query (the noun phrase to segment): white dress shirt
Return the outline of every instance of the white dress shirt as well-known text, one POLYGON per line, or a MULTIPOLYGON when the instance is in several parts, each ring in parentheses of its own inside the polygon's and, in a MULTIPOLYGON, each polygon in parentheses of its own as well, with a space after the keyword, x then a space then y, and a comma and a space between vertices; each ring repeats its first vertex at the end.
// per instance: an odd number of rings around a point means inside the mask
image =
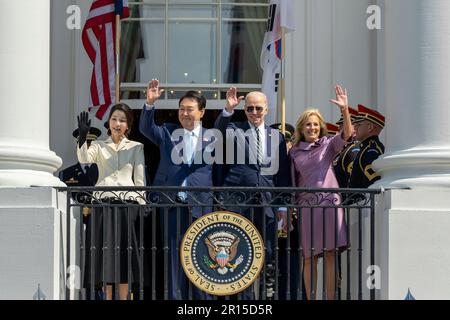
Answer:
MULTIPOLYGON (((265 123, 262 123, 258 128, 260 131, 260 141, 262 149, 263 159, 263 164, 265 159, 267 159, 266 148, 266 140, 265 123)), ((256 128, 252 123, 248 122, 255 140, 255 142, 257 141, 257 137, 256 128)), ((231 113, 224 109, 223 108, 222 115, 225 117, 229 117, 233 115, 234 113, 234 109, 231 113)), ((284 212, 286 213, 288 208, 284 207, 280 207, 279 209, 278 207, 278 211, 284 212)))
POLYGON ((260 144, 262 152, 263 157, 263 163, 265 163, 265 161, 264 161, 267 157, 266 150, 266 133, 265 124, 263 123, 257 127, 254 126, 252 123, 248 122, 252 132, 252 134, 254 138, 255 143, 255 147, 256 149, 257 137, 258 139, 257 135, 256 128, 258 129, 260 133, 260 144))
MULTIPOLYGON (((262 150, 263 160, 263 164, 267 158, 266 147, 266 134, 265 123, 263 122, 262 124, 257 127, 260 131, 260 142, 262 150)), ((256 128, 252 123, 248 121, 254 139, 255 153, 256 151, 256 147, 257 137, 256 128)), ((233 115, 234 113, 234 109, 231 113, 224 109, 223 108, 222 115, 225 117, 229 117, 233 115)))

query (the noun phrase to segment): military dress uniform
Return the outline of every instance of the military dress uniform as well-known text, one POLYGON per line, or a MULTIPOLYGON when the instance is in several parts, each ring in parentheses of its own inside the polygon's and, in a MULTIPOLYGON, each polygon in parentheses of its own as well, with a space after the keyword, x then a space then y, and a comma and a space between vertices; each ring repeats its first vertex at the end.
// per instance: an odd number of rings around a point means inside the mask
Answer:
POLYGON ((378 136, 372 136, 361 142, 360 146, 360 150, 356 157, 354 162, 349 184, 349 188, 367 188, 376 181, 377 181, 381 178, 380 175, 375 172, 372 166, 373 161, 383 154, 385 149, 383 144, 379 140, 378 136))
MULTIPOLYGON (((379 174, 373 169, 373 161, 380 157, 384 153, 385 147, 380 141, 378 135, 373 135, 360 142, 359 150, 354 161, 349 183, 349 188, 365 189, 381 178, 379 174)), ((361 247, 364 248, 370 245, 369 235, 371 228, 371 209, 367 208, 353 208, 349 210, 350 243, 358 244, 362 239, 361 247)), ((358 105, 358 119, 354 122, 366 121, 370 122, 382 128, 384 127, 384 116, 374 110, 358 105)), ((370 252, 363 250, 362 254, 355 252, 358 250, 352 250, 348 259, 352 264, 351 268, 357 268, 361 260, 362 262, 362 270, 364 270, 370 265, 370 252)), ((366 196, 363 193, 359 194, 354 194, 346 201, 349 205, 357 203, 366 205, 366 196)))
MULTIPOLYGON (((97 165, 95 163, 83 164, 77 163, 63 170, 59 174, 59 179, 69 187, 84 187, 82 186, 90 187, 95 186, 99 174, 97 165)), ((82 267, 84 275, 83 279, 84 285, 83 285, 87 290, 86 296, 89 300, 90 295, 89 290, 90 286, 89 282, 90 278, 89 269, 89 265, 90 255, 89 250, 91 242, 90 237, 91 232, 90 231, 91 227, 90 218, 91 208, 88 206, 83 206, 81 209, 83 216, 83 223, 86 227, 84 243, 85 251, 84 265, 82 267)), ((87 192, 81 192, 79 193, 72 193, 73 198, 77 203, 90 204, 92 198, 87 192)), ((91 127, 87 136, 87 141, 90 142, 96 140, 101 135, 101 131, 95 127, 91 127)), ((78 140, 78 129, 75 129, 72 134, 78 140)))
MULTIPOLYGON (((279 277, 278 288, 279 292, 278 297, 281 300, 286 300, 288 297, 287 287, 288 289, 288 280, 289 278, 290 294, 290 299, 301 299, 297 292, 300 292, 299 284, 302 280, 298 271, 300 269, 299 264, 299 234, 296 209, 294 209, 291 214, 290 233, 290 250, 289 254, 290 273, 288 278, 288 237, 282 230, 278 230, 278 255, 279 277)), ((290 123, 285 123, 285 131, 284 135, 288 152, 294 140, 295 128, 290 123)), ((274 290, 275 276, 275 270, 271 271, 266 269, 266 283, 268 295, 272 291, 274 290)), ((269 126, 274 129, 276 129, 282 132, 282 123, 276 123, 269 126)))
POLYGON ((63 182, 69 187, 78 186, 94 186, 97 180, 98 176, 98 169, 96 164, 88 164, 84 166, 84 171, 81 163, 77 163, 63 170, 59 174, 59 179, 63 182))
MULTIPOLYGON (((381 178, 373 169, 372 164, 379 156, 383 154, 385 149, 383 144, 380 141, 378 136, 374 135, 365 139, 360 145, 360 150, 356 157, 354 162, 349 184, 349 188, 367 188, 381 178)), ((363 121, 368 121, 378 126, 382 129, 385 124, 385 117, 375 110, 371 109, 359 104, 358 107, 358 115, 354 123, 357 123, 363 121)))
POLYGON ((326 125, 327 133, 329 136, 333 136, 337 134, 338 132, 339 134, 339 127, 337 125, 330 123, 326 122, 326 125))
MULTIPOLYGON (((339 186, 339 188, 348 188, 354 160, 359 152, 359 143, 355 141, 346 145, 337 155, 332 164, 335 176, 339 186)), ((336 123, 336 125, 330 123, 326 123, 327 129, 329 135, 334 135, 340 133, 340 127, 343 123, 342 114, 340 118, 336 123)), ((342 252, 339 252, 337 261, 338 267, 338 283, 337 281, 338 298, 340 301, 341 297, 342 268, 341 256, 342 252)), ((349 111, 351 120, 353 123, 357 118, 358 112, 356 109, 349 107, 349 111)), ((347 203, 346 199, 348 195, 344 193, 345 194, 341 194, 343 204, 347 203)), ((348 213, 348 209, 344 210, 348 213)))
POLYGON ((359 143, 357 142, 352 142, 345 146, 337 156, 333 162, 333 167, 335 174, 337 180, 340 188, 349 188, 349 182, 353 167, 354 162, 360 150, 359 143))
MULTIPOLYGON (((95 163, 81 164, 79 162, 63 170, 59 174, 59 179, 63 182, 69 187, 84 186, 93 186, 96 184, 98 177, 98 168, 95 163)), ((89 143, 97 139, 101 135, 101 131, 97 128, 91 127, 86 138, 89 143)), ((81 194, 74 193, 73 195, 76 201, 80 203, 90 203, 92 198, 85 194, 79 193, 81 194)), ((83 206, 83 215, 85 219, 89 213, 89 208, 83 206)), ((72 134, 74 138, 78 139, 78 129, 75 129, 72 134)))
MULTIPOLYGON (((359 151, 359 142, 353 141, 345 146, 337 156, 333 162, 333 166, 334 172, 340 188, 349 188, 349 182, 352 171, 354 161, 359 151)), ((352 123, 356 122, 358 119, 358 110, 353 108, 349 107, 350 116, 352 123)), ((343 116, 336 122, 336 125, 342 125, 343 121, 343 116)), ((327 129, 329 125, 327 122, 327 129)), ((345 195, 342 197, 345 198, 345 195)))
MULTIPOLYGON (((98 176, 98 169, 96 164, 89 164, 84 166, 84 171, 81 163, 77 163, 65 169, 59 173, 59 179, 63 182, 69 187, 90 186, 94 186, 97 180, 98 176)), ((90 197, 83 193, 73 193, 73 196, 78 203, 90 203, 91 197, 90 197)), ((88 207, 82 207, 83 217, 86 218, 90 211, 88 207)))

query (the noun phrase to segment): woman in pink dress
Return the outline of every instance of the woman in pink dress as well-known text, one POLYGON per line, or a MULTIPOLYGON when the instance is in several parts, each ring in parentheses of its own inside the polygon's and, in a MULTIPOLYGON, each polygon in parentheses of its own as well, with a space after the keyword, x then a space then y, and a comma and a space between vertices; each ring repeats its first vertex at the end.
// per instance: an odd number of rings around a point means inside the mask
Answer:
MULTIPOLYGON (((353 130, 350 117, 346 90, 338 85, 335 87, 336 99, 329 100, 340 108, 344 120, 342 133, 332 136, 327 136, 326 124, 318 109, 308 109, 302 113, 297 123, 294 145, 290 152, 293 186, 305 188, 339 188, 332 166, 335 157, 340 151, 351 139, 353 130)), ((319 256, 324 256, 327 299, 334 299, 335 287, 335 252, 337 248, 344 249, 347 245, 346 225, 342 208, 334 208, 341 203, 341 195, 336 193, 303 193, 296 196, 296 202, 299 207, 315 205, 321 207, 312 209, 306 208, 302 208, 300 213, 301 223, 301 243, 303 255, 305 260, 303 271, 308 300, 311 298, 312 280, 315 289, 317 274, 317 264, 319 256), (311 265, 314 266, 314 279, 311 279, 311 265)))

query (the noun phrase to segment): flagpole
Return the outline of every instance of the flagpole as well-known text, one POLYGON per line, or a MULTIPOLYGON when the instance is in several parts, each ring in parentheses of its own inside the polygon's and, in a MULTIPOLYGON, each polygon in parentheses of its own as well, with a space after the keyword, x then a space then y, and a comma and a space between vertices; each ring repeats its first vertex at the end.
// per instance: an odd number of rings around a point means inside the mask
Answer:
POLYGON ((116 63, 115 84, 115 103, 118 103, 120 100, 120 63, 119 65, 120 59, 120 46, 121 26, 121 17, 120 15, 116 15, 116 40, 115 38, 116 44, 116 63))
POLYGON ((286 34, 285 29, 283 26, 281 29, 281 69, 280 90, 280 98, 281 104, 280 102, 281 110, 281 131, 284 136, 285 132, 286 116, 285 94, 285 32, 286 34))

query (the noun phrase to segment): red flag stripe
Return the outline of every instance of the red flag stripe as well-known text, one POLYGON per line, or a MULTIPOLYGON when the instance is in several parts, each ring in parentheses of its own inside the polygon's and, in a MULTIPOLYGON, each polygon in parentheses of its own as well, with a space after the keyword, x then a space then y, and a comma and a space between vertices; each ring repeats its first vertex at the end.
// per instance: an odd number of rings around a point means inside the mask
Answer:
MULTIPOLYGON (((82 42, 88 56, 93 64, 93 70, 91 78, 90 91, 90 103, 89 110, 93 109, 97 109, 96 117, 102 119, 109 107, 115 100, 115 71, 116 65, 115 58, 116 54, 115 39, 116 32, 115 27, 115 0, 94 0, 91 6, 90 11, 82 32, 82 42)), ((123 4, 123 10, 121 18, 125 18, 129 16, 128 4, 126 0, 122 0, 123 4)))

